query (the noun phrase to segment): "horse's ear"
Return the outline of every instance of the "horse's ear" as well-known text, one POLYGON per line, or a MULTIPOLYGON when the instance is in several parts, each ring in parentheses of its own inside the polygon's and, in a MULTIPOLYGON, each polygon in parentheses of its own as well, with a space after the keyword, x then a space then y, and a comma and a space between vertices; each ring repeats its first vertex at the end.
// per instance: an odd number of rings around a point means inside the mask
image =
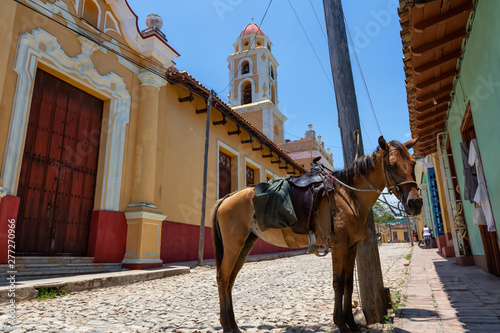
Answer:
POLYGON ((414 146, 419 140, 421 138, 421 134, 420 136, 416 138, 406 142, 403 144, 406 148, 408 150, 414 146))
POLYGON ((379 145, 382 150, 385 151, 389 149, 388 145, 386 141, 383 137, 384 136, 380 136, 378 140, 379 145))

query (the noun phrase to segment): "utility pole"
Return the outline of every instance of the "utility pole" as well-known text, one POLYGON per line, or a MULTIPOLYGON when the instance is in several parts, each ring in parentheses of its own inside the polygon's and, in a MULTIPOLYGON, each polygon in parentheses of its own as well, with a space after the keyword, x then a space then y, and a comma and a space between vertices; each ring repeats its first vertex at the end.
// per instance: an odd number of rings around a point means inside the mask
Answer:
MULTIPOLYGON (((323 0, 328 39, 330 58, 341 134, 344 160, 344 166, 348 165, 358 156, 364 155, 360 124, 347 39, 341 0, 323 0), (359 146, 357 142, 357 136, 355 130, 359 136, 359 146)), ((382 322, 387 313, 386 302, 379 254, 374 223, 373 212, 370 212, 367 222, 367 236, 358 246, 358 252, 356 260, 359 282, 361 303, 367 324, 382 322)))
POLYGON ((211 110, 211 106, 214 92, 212 89, 207 100, 207 107, 206 130, 204 158, 203 183, 202 201, 202 205, 200 227, 199 247, 197 265, 199 266, 203 265, 204 240, 205 232, 206 192, 207 194, 207 178, 208 162, 209 140, 210 130, 211 110))

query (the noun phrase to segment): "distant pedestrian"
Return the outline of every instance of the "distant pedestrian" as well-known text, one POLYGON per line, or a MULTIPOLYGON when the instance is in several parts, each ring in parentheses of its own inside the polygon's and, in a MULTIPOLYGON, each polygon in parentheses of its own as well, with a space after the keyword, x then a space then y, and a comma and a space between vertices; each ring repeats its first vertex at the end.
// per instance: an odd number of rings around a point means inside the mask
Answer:
POLYGON ((428 228, 426 224, 425 224, 423 228, 423 235, 424 241, 426 248, 426 249, 430 249, 430 248, 431 230, 433 229, 428 228))

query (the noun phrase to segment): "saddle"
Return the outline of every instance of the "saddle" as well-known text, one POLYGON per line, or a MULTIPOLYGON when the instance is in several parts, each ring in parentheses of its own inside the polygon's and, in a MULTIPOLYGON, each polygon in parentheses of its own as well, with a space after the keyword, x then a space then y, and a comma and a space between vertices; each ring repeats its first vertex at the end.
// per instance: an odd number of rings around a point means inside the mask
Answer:
MULTIPOLYGON (((297 219, 297 223, 292 229, 293 232, 299 234, 309 234, 309 246, 308 253, 314 252, 317 256, 318 254, 316 243, 316 229, 321 198, 334 188, 333 179, 321 164, 318 164, 320 157, 316 157, 313 161, 310 171, 303 176, 289 180, 292 186, 292 203, 297 219)), ((328 247, 326 247, 325 256, 327 252, 328 247)), ((333 216, 332 223, 333 225, 333 216)))
MULTIPOLYGON (((314 159, 310 171, 301 177, 293 178, 289 176, 274 178, 268 182, 255 185, 253 201, 254 207, 254 217, 262 231, 269 229, 281 229, 287 245, 291 248, 299 248, 294 238, 293 234, 309 235, 309 246, 308 253, 319 255, 316 244, 317 223, 319 215, 319 207, 322 197, 334 188, 332 176, 323 165, 318 163, 320 157, 314 159)), ((333 217, 330 210, 331 223, 333 227, 333 217)), ((323 239, 330 235, 320 235, 323 239)), ((328 246, 324 254, 328 253, 328 246)))

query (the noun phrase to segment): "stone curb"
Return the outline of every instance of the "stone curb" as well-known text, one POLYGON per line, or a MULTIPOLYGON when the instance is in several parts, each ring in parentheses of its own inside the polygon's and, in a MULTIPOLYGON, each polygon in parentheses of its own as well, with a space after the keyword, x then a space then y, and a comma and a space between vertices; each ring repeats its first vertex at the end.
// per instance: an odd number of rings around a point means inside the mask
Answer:
MULTIPOLYGON (((95 274, 62 277, 46 279, 32 280, 16 282, 15 295, 15 300, 26 300, 33 299, 38 297, 38 290, 45 287, 61 288, 68 292, 75 292, 97 288, 101 288, 127 284, 172 276, 182 274, 190 273, 190 268, 185 266, 175 265, 169 265, 163 268, 143 270, 135 270, 95 274)), ((10 301, 9 292, 9 286, 0 287, 0 303, 5 303, 10 301)))

